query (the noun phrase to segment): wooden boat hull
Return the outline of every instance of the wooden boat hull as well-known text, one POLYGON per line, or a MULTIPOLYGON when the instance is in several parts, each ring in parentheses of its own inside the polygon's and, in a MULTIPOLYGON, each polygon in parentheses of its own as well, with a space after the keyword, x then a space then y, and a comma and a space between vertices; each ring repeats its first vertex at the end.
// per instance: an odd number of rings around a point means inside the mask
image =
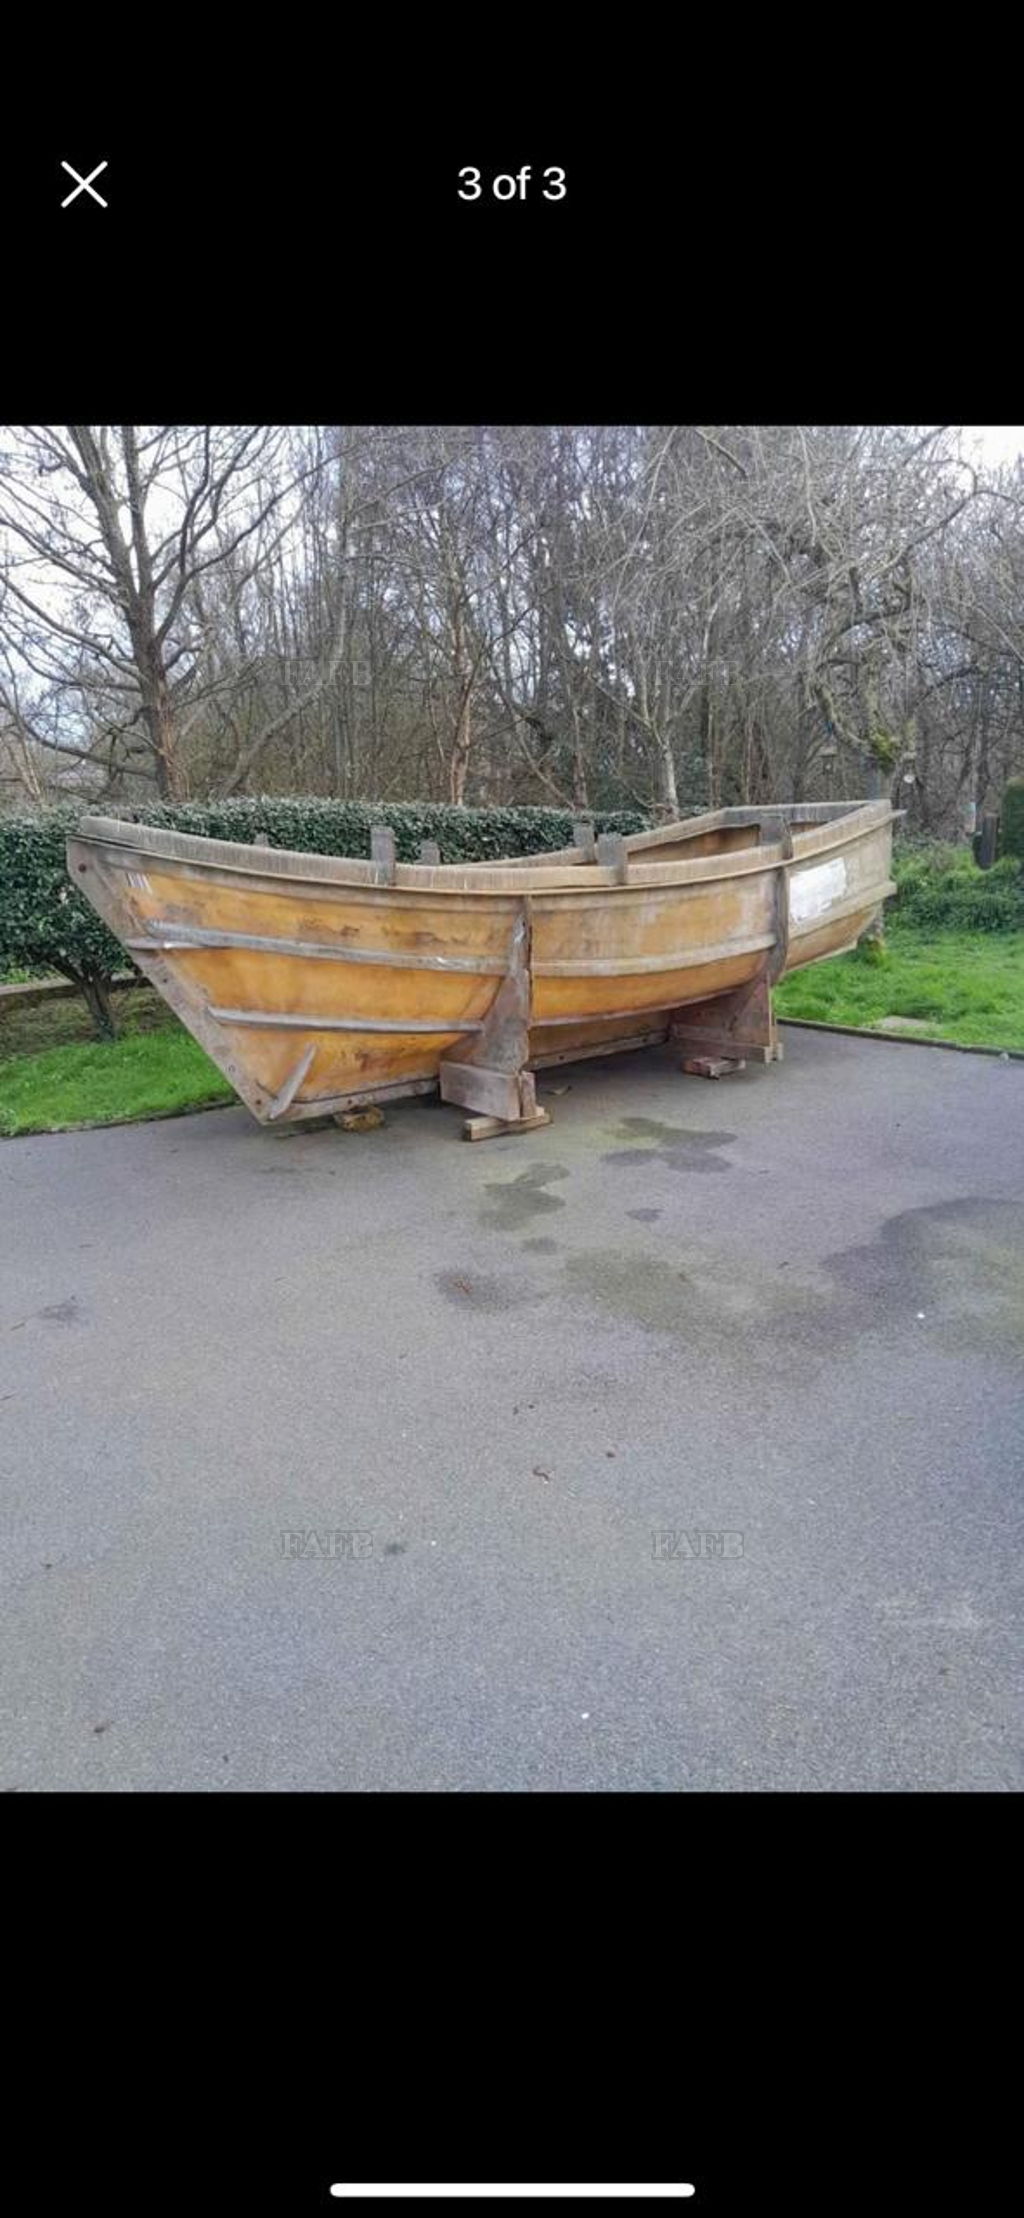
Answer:
POLYGON ((311 856, 197 838, 110 819, 87 818, 68 842, 68 869, 75 882, 262 1122, 323 1116, 373 1100, 434 1089, 483 1112, 513 1118, 530 1114, 533 1069, 662 1038, 734 1037, 753 1052, 777 1053, 769 988, 783 972, 852 947, 889 893, 893 812, 886 800, 836 808, 721 811, 626 840, 581 845, 558 854, 483 866, 395 865, 384 838, 377 861, 311 856))

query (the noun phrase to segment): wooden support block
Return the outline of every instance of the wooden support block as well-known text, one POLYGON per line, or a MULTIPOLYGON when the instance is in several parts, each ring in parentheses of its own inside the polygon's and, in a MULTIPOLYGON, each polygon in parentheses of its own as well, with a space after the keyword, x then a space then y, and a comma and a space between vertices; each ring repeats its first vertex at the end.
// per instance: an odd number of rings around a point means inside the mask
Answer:
POLYGON ((683 1008, 673 1019, 670 1029, 670 1043, 683 1049, 691 1058, 716 1060, 733 1058, 767 1063, 782 1059, 771 1001, 771 992, 767 969, 748 984, 717 997, 683 1008))
POLYGON ((684 1047, 694 1059, 738 1059, 765 1064, 782 1059, 782 1044, 737 1038, 730 1034, 706 1032, 672 1031, 671 1045, 684 1047))
POLYGON ((467 1118, 463 1123, 462 1136, 465 1141, 480 1141, 495 1137, 515 1134, 533 1130, 549 1125, 552 1121, 550 1113, 543 1109, 538 1109, 531 1115, 512 1121, 490 1116, 479 1116, 467 1118))
POLYGON ((380 824, 371 826, 371 859, 378 869, 379 882, 391 885, 395 884, 396 862, 395 834, 392 827, 380 824))
POLYGON ((745 1069, 745 1061, 727 1057, 689 1057, 684 1060, 681 1067, 685 1073, 711 1079, 719 1079, 731 1073, 745 1069))
POLYGON ((536 1112, 536 1089, 533 1074, 527 1071, 506 1071, 473 1064, 458 1063, 445 1059, 439 1065, 440 1092, 442 1100, 509 1122, 515 1122, 536 1112))

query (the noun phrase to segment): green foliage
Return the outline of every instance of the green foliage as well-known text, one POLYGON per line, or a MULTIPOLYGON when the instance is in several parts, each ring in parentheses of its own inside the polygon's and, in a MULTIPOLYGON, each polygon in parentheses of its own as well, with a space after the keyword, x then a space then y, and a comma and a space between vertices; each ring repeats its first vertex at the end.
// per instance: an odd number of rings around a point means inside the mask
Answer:
POLYGON ((865 964, 858 951, 799 970, 783 980, 774 993, 777 1016, 871 1029, 892 1016, 906 1023, 907 1035, 946 1039, 965 1045, 1024 1050, 1024 933, 1005 935, 941 932, 928 939, 897 925, 889 933, 885 965, 865 964))
POLYGON ((105 979, 126 966, 126 958, 95 913, 72 886, 66 871, 65 841, 80 812, 64 808, 33 818, 0 818, 0 973, 15 969, 56 971, 78 983, 105 979))
POLYGON ((1014 858, 1007 855, 986 872, 978 869, 969 848, 934 842, 931 846, 899 847, 894 857, 893 874, 899 892, 886 911, 889 917, 921 931, 951 930, 993 932, 1024 930, 1024 867, 1014 858))
MULTIPOLYGON (((467 809, 431 804, 374 805, 309 798, 259 797, 150 807, 121 813, 126 820, 247 844, 263 839, 276 849, 368 859, 372 825, 387 824, 394 830, 399 861, 415 861, 422 840, 436 840, 444 863, 486 861, 507 855, 543 853, 572 843, 572 815, 569 811, 537 808, 467 809)), ((102 983, 127 967, 126 954, 67 876, 64 844, 83 812, 65 806, 37 817, 0 819, 0 973, 14 967, 50 969, 84 985, 102 983)), ((596 813, 596 830, 626 834, 646 828, 650 820, 639 810, 596 813)))
POLYGON ((1004 791, 1001 809, 1000 835, 1002 856, 1024 864, 1024 777, 1019 776, 1010 779, 1004 791))

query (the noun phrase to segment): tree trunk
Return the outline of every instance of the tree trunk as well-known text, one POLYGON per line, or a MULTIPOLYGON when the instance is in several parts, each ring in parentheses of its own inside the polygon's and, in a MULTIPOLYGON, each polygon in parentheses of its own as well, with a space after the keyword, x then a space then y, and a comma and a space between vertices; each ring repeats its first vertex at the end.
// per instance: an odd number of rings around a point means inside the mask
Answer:
POLYGON ((147 665, 143 672, 144 715, 155 759, 157 787, 162 800, 177 801, 186 798, 187 787, 177 755, 174 721, 165 673, 156 657, 151 662, 147 656, 147 665))
POLYGON ((95 974, 84 975, 72 974, 89 1010, 97 1038, 106 1042, 117 1038, 117 1027, 107 982, 102 976, 95 974))
POLYGON ((472 732, 471 715, 471 692, 467 688, 459 704, 450 765, 449 791, 451 803, 457 806, 463 806, 470 757, 472 732))

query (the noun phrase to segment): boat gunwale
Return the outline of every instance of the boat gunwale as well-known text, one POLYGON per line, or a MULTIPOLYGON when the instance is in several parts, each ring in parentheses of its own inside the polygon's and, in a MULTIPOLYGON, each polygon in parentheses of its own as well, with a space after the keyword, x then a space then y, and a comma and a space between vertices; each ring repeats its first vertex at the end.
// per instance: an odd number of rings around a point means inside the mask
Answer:
MULTIPOLYGON (((643 854, 664 845, 675 844, 722 830, 762 826, 765 820, 782 820, 795 835, 842 823, 866 809, 889 812, 887 817, 879 813, 878 821, 895 821, 907 812, 895 809, 882 796, 846 802, 805 803, 801 802, 726 807, 680 819, 624 838, 627 855, 643 854)), ((588 867, 587 852, 574 845, 548 852, 543 859, 550 866, 588 867)), ((474 867, 492 871, 510 867, 527 867, 539 858, 528 856, 517 856, 482 862, 474 867)), ((742 849, 731 849, 715 860, 746 852, 742 849)))
MULTIPOLYGON (((885 799, 844 806, 844 812, 792 830, 793 852, 787 854, 785 841, 631 867, 625 881, 615 867, 585 862, 561 864, 556 856, 474 865, 397 864, 392 874, 380 863, 230 842, 89 815, 69 835, 69 843, 154 861, 235 877, 280 880, 284 886, 320 886, 386 894, 426 895, 451 894, 505 898, 534 894, 553 894, 577 900, 595 892, 621 895, 672 886, 706 885, 801 865, 847 847, 893 823, 899 813, 885 799)), ((718 823, 695 817, 652 833, 633 835, 650 847, 720 828, 718 823)), ((716 819, 731 813, 754 825, 786 815, 783 808, 715 813, 716 819)), ((625 841, 627 862, 632 862, 633 842, 625 841)))

